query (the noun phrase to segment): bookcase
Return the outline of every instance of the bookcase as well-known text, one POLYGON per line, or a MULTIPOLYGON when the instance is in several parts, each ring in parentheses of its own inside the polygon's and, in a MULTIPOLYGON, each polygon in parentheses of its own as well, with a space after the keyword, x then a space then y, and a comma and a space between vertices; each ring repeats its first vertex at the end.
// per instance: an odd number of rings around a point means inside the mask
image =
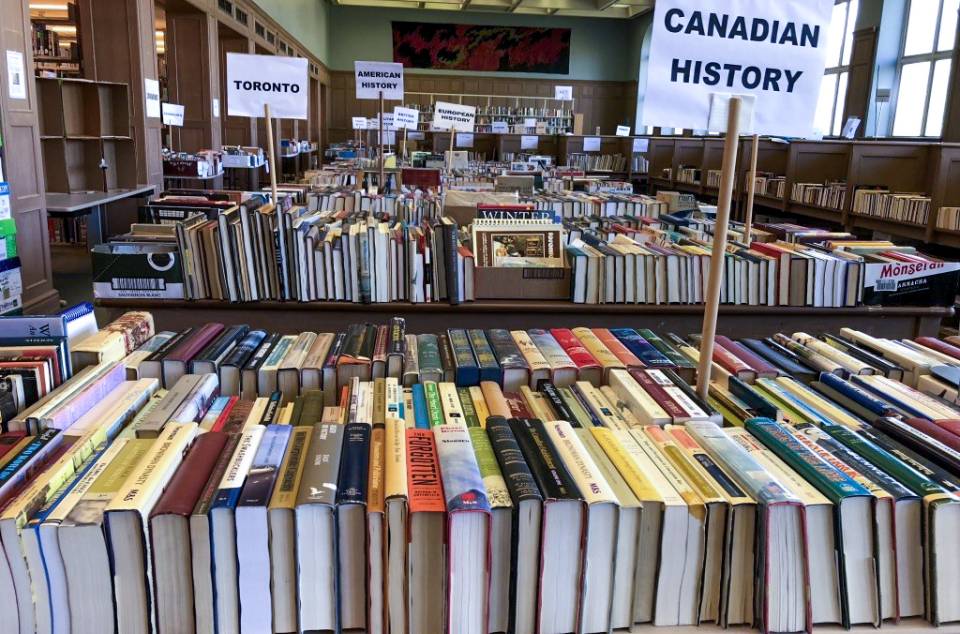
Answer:
MULTIPOLYGON (((495 160, 496 155, 498 148, 498 135, 477 132, 473 134, 474 139, 472 147, 459 147, 454 143, 454 150, 466 151, 484 156, 487 161, 495 160)), ((432 140, 432 148, 433 152, 440 153, 447 152, 450 148, 450 132, 431 132, 432 140)), ((397 144, 399 147, 402 143, 402 132, 397 131, 397 144)))
POLYGON ((30 6, 30 16, 34 69, 37 74, 53 75, 59 77, 81 77, 83 73, 82 46, 79 11, 76 3, 71 1, 59 3, 40 3, 30 6))
MULTIPOLYGON (((937 214, 940 207, 960 205, 960 144, 917 141, 783 140, 763 138, 758 143, 757 172, 785 177, 785 190, 782 199, 759 191, 754 198, 756 209, 816 219, 848 230, 877 231, 901 238, 952 247, 960 248, 960 232, 937 228, 937 214), (853 209, 854 195, 859 188, 884 187, 891 192, 909 192, 931 197, 927 223, 916 223, 855 213, 853 209), (795 185, 835 183, 843 193, 842 203, 835 207, 804 201, 794 195, 795 185)), ((651 187, 655 190, 673 189, 709 198, 717 196, 717 188, 707 182, 710 170, 720 170, 723 138, 675 137, 651 137, 648 152, 651 187), (680 167, 700 169, 701 182, 682 182, 679 177, 680 167)), ((739 149, 734 200, 741 217, 744 211, 752 145, 751 139, 743 138, 739 149)))
POLYGON ((137 184, 135 147, 131 132, 129 92, 126 84, 75 79, 36 78, 41 143, 47 192, 70 193, 132 188, 137 184))
POLYGON ((498 156, 499 160, 506 160, 507 155, 520 153, 551 156, 555 160, 560 160, 559 149, 559 139, 564 138, 552 135, 531 135, 509 134, 500 134, 498 140, 498 156), (522 136, 538 136, 538 142, 537 148, 528 150, 521 149, 522 136))

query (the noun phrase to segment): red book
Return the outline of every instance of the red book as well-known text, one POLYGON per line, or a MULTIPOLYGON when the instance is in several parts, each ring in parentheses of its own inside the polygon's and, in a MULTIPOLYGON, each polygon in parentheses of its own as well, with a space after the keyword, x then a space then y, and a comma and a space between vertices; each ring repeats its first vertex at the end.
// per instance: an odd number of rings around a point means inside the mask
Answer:
POLYGON ((960 420, 954 419, 939 419, 932 422, 937 425, 937 426, 950 432, 960 437, 960 420))
POLYGON ((409 508, 410 514, 428 512, 441 514, 441 519, 446 510, 439 461, 433 431, 428 429, 407 428, 405 432, 406 436, 406 450, 409 508))
POLYGON ((26 431, 13 431, 0 434, 0 457, 6 454, 19 444, 26 436, 26 431))
POLYGON ((603 370, 601 366, 570 329, 562 328, 556 328, 549 331, 577 367, 578 371, 578 380, 588 381, 597 386, 601 385, 603 370))
POLYGON ((503 395, 510 410, 511 418, 534 418, 527 405, 523 397, 517 393, 504 393, 503 395))
POLYGON ((920 418, 905 418, 903 422, 955 451, 960 452, 960 436, 955 434, 941 426, 929 420, 920 418))
POLYGON ((242 429, 255 401, 240 401, 239 397, 233 396, 230 400, 209 431, 214 432, 239 433, 242 429))
POLYGON ((690 418, 689 414, 668 394, 666 390, 643 369, 630 369, 629 373, 646 392, 674 419, 674 422, 683 422, 690 418))
POLYGON ((740 379, 752 384, 757 377, 758 373, 752 368, 719 343, 719 337, 715 342, 713 353, 713 360, 725 370, 740 379))
POLYGON ((766 361, 741 344, 726 337, 717 335, 715 338, 716 343, 721 346, 753 369, 759 378, 776 378, 779 374, 778 370, 766 361))
POLYGON ((211 431, 198 436, 171 480, 169 485, 150 513, 151 524, 158 516, 170 514, 187 517, 191 515, 228 440, 229 434, 211 431))
POLYGON ((635 355, 614 335, 607 328, 593 328, 592 331, 597 337, 614 355, 622 363, 628 368, 638 368, 645 367, 645 364, 635 355))
POLYGON ((960 360, 960 348, 945 341, 940 340, 936 338, 927 336, 915 338, 914 342, 930 349, 953 358, 960 360))
POLYGON ((389 326, 385 325, 378 326, 377 333, 373 350, 372 363, 372 378, 381 378, 385 377, 386 371, 387 349, 387 344, 389 333, 389 326))
POLYGON ((194 330, 164 356, 162 363, 162 374, 164 387, 168 389, 172 387, 180 377, 187 373, 190 361, 198 354, 224 330, 224 324, 216 322, 210 322, 194 330))

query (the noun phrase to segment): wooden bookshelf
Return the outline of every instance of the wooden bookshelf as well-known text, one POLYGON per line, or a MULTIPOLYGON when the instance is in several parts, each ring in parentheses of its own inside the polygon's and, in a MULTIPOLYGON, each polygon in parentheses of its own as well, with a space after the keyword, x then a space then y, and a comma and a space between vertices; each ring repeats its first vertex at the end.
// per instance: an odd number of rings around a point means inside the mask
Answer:
MULTIPOLYGON (((640 327, 686 335, 702 328, 703 305, 666 305, 654 306, 577 304, 559 301, 541 301, 483 300, 454 306, 444 303, 409 304, 401 302, 381 304, 359 304, 343 302, 318 302, 306 303, 267 301, 252 303, 234 303, 212 300, 179 301, 169 300, 109 299, 96 301, 97 306, 112 319, 127 310, 148 310, 154 314, 158 329, 182 329, 200 322, 246 323, 256 327, 284 330, 294 323, 300 328, 319 330, 343 329, 348 324, 365 321, 382 322, 393 316, 403 316, 414 331, 440 331, 452 326, 461 327, 489 328, 493 323, 502 328, 573 327, 640 327)), ((731 337, 769 336, 775 333, 800 331, 833 332, 848 326, 862 328, 879 337, 910 337, 936 334, 943 319, 953 315, 953 308, 927 307, 872 307, 838 308, 724 306, 720 307, 719 331, 731 337)))

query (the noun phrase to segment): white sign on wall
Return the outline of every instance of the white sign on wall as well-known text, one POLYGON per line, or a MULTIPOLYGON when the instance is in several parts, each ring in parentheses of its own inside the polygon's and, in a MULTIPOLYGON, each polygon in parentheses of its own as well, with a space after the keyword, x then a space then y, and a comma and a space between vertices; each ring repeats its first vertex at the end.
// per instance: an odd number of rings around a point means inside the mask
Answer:
POLYGON ((537 123, 537 119, 535 118, 524 118, 524 127, 526 128, 533 129, 536 127, 537 123))
POLYGON ((472 148, 474 145, 474 133, 470 132, 456 132, 455 146, 459 148, 472 148))
POLYGON ((26 88, 27 77, 25 69, 23 52, 12 50, 6 50, 8 93, 11 99, 27 99, 27 86, 26 88))
POLYGON ((220 118, 220 100, 217 98, 212 98, 212 106, 213 114, 214 118, 220 118))
POLYGON ((630 127, 623 125, 618 125, 616 128, 616 136, 630 136, 630 127))
POLYGON ((417 109, 395 106, 393 113, 394 126, 398 129, 407 129, 416 130, 418 126, 419 113, 417 109))
POLYGON ((555 100, 571 101, 573 98, 573 86, 555 86, 555 100))
POLYGON ((583 151, 586 152, 596 151, 600 151, 601 147, 601 141, 600 137, 584 137, 583 142, 583 151))
POLYGON ((649 147, 649 139, 645 138, 634 138, 633 141, 632 153, 638 153, 647 152, 649 147))
POLYGON ((308 60, 304 58, 227 53, 227 103, 229 116, 264 117, 264 105, 270 104, 272 118, 299 119, 308 119, 308 60))
POLYGON ((509 127, 507 121, 493 121, 491 124, 491 132, 496 133, 505 134, 509 132, 509 127))
POLYGON ((521 150, 533 150, 537 149, 538 145, 538 136, 534 135, 521 135, 521 150))
POLYGON ((404 95, 403 65, 398 63, 360 61, 355 61, 355 75, 356 99, 379 99, 382 93, 383 99, 394 100, 402 100, 404 95))
POLYGON ((158 80, 146 78, 144 79, 145 93, 145 110, 147 118, 161 118, 161 112, 160 87, 158 80))
POLYGON ((355 130, 363 130, 367 129, 367 119, 364 117, 358 117, 354 116, 352 119, 352 128, 355 130))
POLYGON ((833 0, 735 0, 706 4, 698 0, 658 0, 655 8, 647 87, 643 108, 643 124, 665 127, 702 129, 708 126, 712 94, 754 95, 753 133, 806 137, 811 131, 823 75, 833 0))
POLYGON ((440 130, 449 130, 473 132, 474 126, 476 107, 437 101, 434 108, 433 127, 440 130))
POLYGON ((162 119, 162 124, 167 125, 181 127, 183 126, 185 107, 179 104, 166 103, 162 103, 161 107, 162 119))

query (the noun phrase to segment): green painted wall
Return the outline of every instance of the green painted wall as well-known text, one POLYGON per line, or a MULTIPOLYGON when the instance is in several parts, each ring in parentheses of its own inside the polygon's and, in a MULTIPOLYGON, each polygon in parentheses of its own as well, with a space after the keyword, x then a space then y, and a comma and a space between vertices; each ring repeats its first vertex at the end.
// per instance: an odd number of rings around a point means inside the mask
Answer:
POLYGON ((328 0, 254 0, 258 5, 292 35, 323 63, 329 65, 330 49, 330 6, 328 0))
MULTIPOLYGON (((391 21, 448 22, 452 23, 518 26, 545 26, 571 29, 571 45, 570 74, 556 75, 521 73, 469 73, 473 75, 500 75, 537 78, 563 77, 580 80, 636 81, 637 77, 639 43, 633 42, 639 30, 635 24, 640 18, 629 20, 622 19, 553 17, 535 15, 393 9, 336 5, 330 8, 330 55, 327 64, 332 70, 352 70, 354 60, 392 61, 392 40, 391 21)), ((459 72, 415 69, 417 73, 461 74, 459 72)), ((272 0, 277 4, 286 4, 281 0, 272 0)))

